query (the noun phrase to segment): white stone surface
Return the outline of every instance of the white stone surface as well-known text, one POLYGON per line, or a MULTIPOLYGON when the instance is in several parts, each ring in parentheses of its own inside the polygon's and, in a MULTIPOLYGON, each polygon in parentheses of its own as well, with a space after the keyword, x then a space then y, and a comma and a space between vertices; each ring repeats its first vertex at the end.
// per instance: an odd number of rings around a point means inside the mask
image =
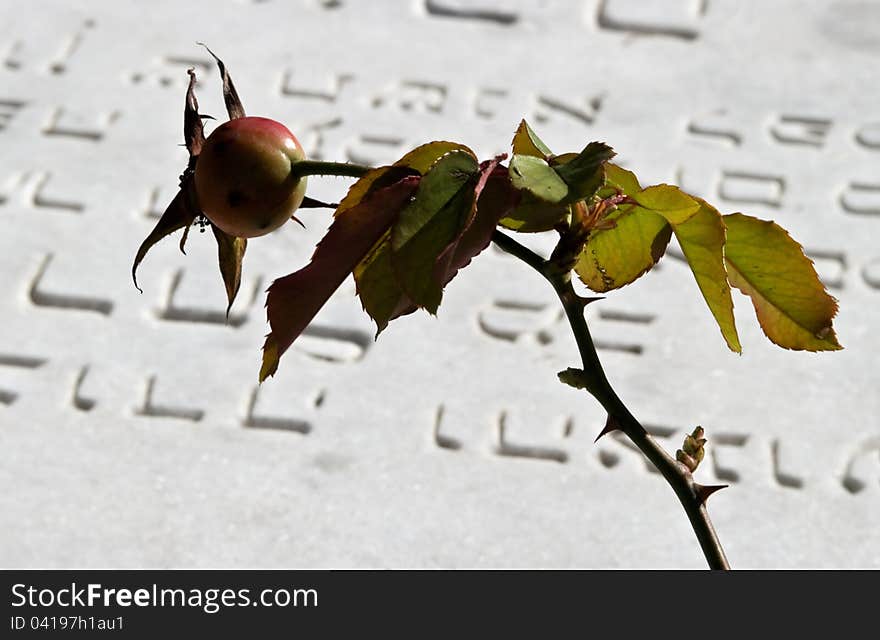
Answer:
MULTIPOLYGON (((206 41, 228 63, 248 113, 284 120, 315 157, 380 163, 432 138, 460 140, 485 157, 505 149, 520 118, 526 117, 555 151, 576 150, 593 138, 611 143, 645 183, 672 180, 729 210, 775 219, 804 244, 842 308, 836 325, 845 352, 815 355, 785 352, 764 341, 746 298, 735 298, 744 356, 729 354, 684 265, 670 255, 647 277, 588 309, 609 375, 628 405, 674 449, 695 423, 707 428, 712 452, 698 475, 733 485, 711 500, 711 513, 731 561, 736 567, 880 567, 880 415, 877 328, 880 324, 880 91, 880 3, 733 0, 375 1, 336 0, 175 2, 3 0, 0 14, 0 567, 702 567, 703 558, 673 493, 626 445, 611 438, 592 444, 604 417, 591 399, 557 383, 554 373, 578 361, 549 291, 523 265, 489 250, 451 284, 438 318, 418 314, 393 323, 377 342, 348 282, 318 317, 311 335, 285 356, 277 376, 257 390, 265 285, 304 264, 330 220, 326 213, 305 213, 307 232, 293 225, 251 244, 232 326, 219 322, 225 303, 210 237, 192 233, 186 257, 171 239, 154 248, 139 272, 143 296, 130 283, 131 257, 174 192, 186 155, 180 146, 186 67, 197 66, 202 111, 223 115, 218 75, 197 41, 206 41)), ((337 199, 348 182, 312 180, 314 197, 337 199)))

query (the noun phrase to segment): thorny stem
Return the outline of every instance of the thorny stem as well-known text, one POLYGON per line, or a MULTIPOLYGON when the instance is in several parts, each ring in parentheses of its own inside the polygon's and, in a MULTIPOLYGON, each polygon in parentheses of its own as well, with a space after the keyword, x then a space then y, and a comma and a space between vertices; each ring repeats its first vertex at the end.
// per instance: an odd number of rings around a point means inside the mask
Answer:
POLYGON ((571 282, 570 271, 560 272, 553 264, 496 229, 491 240, 500 248, 526 263, 548 280, 556 292, 563 306, 577 344, 583 364, 584 372, 590 381, 589 390, 608 413, 616 428, 620 429, 656 467, 677 495, 684 508, 710 567, 714 569, 726 569, 730 568, 705 506, 704 497, 700 496, 690 471, 674 459, 652 438, 619 398, 606 377, 594 345, 584 314, 584 301, 575 292, 571 282))
MULTIPOLYGON (((575 338, 582 361, 584 374, 589 378, 589 390, 608 413, 614 427, 620 429, 654 465, 675 492, 683 506, 711 569, 726 569, 730 568, 705 506, 705 495, 701 495, 690 471, 672 457, 652 438, 619 398, 607 378, 597 354, 584 314, 584 299, 577 295, 571 283, 571 272, 567 265, 561 268, 556 259, 547 260, 496 229, 491 239, 498 247, 529 265, 550 282, 559 297, 575 338)), ((372 169, 366 166, 344 163, 303 160, 292 165, 291 172, 299 177, 313 175, 360 177, 372 169)))

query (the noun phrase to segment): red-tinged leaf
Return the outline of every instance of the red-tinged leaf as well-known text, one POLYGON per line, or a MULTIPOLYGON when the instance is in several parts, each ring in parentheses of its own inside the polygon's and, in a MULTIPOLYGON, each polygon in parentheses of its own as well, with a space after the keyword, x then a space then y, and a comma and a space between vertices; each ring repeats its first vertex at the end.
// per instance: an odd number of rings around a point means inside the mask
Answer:
POLYGON ((435 279, 445 285, 449 283, 459 270, 468 265, 472 259, 486 248, 490 243, 492 234, 501 219, 509 214, 519 200, 520 191, 512 187, 505 167, 499 166, 505 155, 501 155, 480 164, 477 183, 474 188, 474 203, 457 238, 447 246, 437 259, 435 266, 435 279))
POLYGON ((228 298, 227 317, 240 287, 242 271, 242 263, 247 245, 247 239, 228 235, 211 223, 211 227, 218 245, 218 256, 219 266, 228 298))
MULTIPOLYGON (((190 174, 184 179, 180 190, 166 209, 154 228, 140 246, 136 254, 132 268, 132 275, 135 287, 142 292, 137 283, 136 272, 138 266, 152 247, 162 239, 181 228, 188 228, 194 221, 200 210, 197 204, 192 178, 190 174)), ((180 246, 183 251, 183 239, 180 246)))
POLYGON ((837 301, 829 295, 819 279, 812 262, 804 253, 802 246, 790 237, 788 232, 773 222, 737 213, 723 216, 727 232, 725 259, 730 283, 751 298, 759 323, 765 334, 772 342, 786 349, 813 351, 837 350, 842 348, 837 339, 832 324, 838 309, 837 301))
POLYGON ((336 217, 327 233, 318 245, 309 264, 302 269, 277 280, 269 287, 267 299, 267 314, 271 329, 264 346, 260 382, 276 372, 280 358, 356 266, 394 222, 417 188, 420 180, 416 177, 407 177, 386 187, 376 190, 342 215, 336 217))
POLYGON ((205 48, 217 63, 219 68, 223 85, 223 95, 228 114, 230 119, 245 117, 245 111, 229 74, 222 60, 217 56, 204 43, 197 43, 205 48))

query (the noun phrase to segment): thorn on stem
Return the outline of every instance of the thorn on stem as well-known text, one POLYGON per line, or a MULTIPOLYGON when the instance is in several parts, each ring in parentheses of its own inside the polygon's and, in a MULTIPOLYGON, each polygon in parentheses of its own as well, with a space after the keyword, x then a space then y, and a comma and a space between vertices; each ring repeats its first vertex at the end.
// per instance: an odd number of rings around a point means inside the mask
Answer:
POLYGON ((583 307, 585 307, 590 304, 598 301, 606 299, 604 296, 595 296, 589 297, 581 296, 577 296, 576 299, 579 304, 583 307))
POLYGON ((602 430, 595 439, 594 443, 598 442, 603 436, 614 431, 620 430, 620 425, 610 413, 607 418, 606 423, 602 430))
POLYGON ((701 485, 695 482, 694 486, 694 490, 696 494, 696 497, 700 505, 704 505, 709 497, 716 492, 729 486, 730 485, 701 485))

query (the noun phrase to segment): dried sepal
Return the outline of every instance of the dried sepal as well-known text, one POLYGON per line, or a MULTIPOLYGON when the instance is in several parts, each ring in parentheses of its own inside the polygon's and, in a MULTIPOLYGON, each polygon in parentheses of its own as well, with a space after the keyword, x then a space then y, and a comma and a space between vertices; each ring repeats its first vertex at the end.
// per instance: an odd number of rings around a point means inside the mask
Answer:
POLYGON ((322 201, 312 198, 308 196, 305 196, 302 202, 299 206, 299 208, 323 208, 336 209, 339 205, 339 203, 326 203, 322 201))
POLYGON ((188 169, 194 169, 195 161, 196 157, 200 154, 205 141, 202 117, 198 111, 198 102, 194 90, 196 82, 196 75, 193 68, 186 70, 190 77, 186 95, 184 114, 184 135, 185 145, 189 153, 189 162, 188 169))
POLYGON ((243 257, 247 246, 247 239, 228 235, 215 225, 211 224, 211 228, 218 245, 218 258, 221 275, 223 279, 227 295, 228 303, 226 314, 228 318, 231 307, 239 290, 241 281, 243 257))
POLYGON ((197 43, 205 48, 217 63, 220 71, 223 87, 222 87, 225 105, 230 119, 233 119, 245 117, 245 111, 226 67, 220 58, 215 54, 203 43, 197 43))
MULTIPOLYGON (((184 176, 181 188, 167 208, 152 231, 140 246, 136 254, 132 268, 132 276, 135 287, 142 292, 137 283, 136 272, 138 266, 144 258, 151 247, 170 234, 182 228, 188 228, 200 213, 197 204, 193 182, 191 176, 184 176)), ((183 240, 180 248, 183 250, 183 240)))

